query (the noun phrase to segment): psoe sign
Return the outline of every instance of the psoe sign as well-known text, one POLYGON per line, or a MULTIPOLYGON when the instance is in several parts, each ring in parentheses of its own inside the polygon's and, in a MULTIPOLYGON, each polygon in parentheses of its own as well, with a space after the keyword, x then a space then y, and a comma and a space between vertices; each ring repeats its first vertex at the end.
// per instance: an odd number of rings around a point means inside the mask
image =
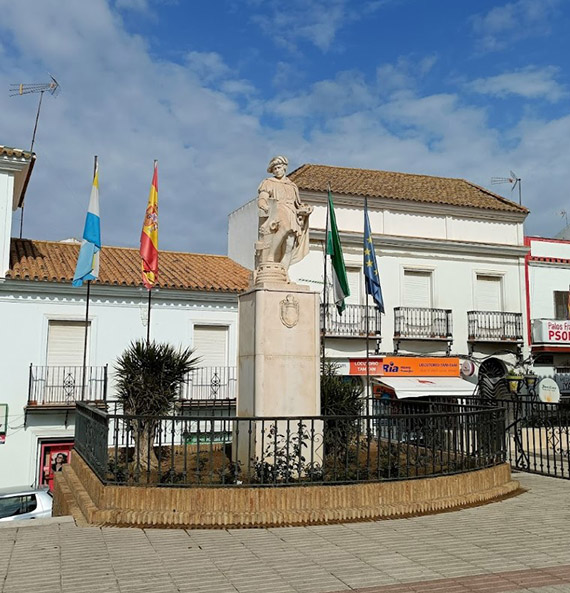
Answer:
POLYGON ((532 330, 533 343, 551 343, 565 345, 570 345, 570 320, 561 320, 537 319, 533 321, 532 330))

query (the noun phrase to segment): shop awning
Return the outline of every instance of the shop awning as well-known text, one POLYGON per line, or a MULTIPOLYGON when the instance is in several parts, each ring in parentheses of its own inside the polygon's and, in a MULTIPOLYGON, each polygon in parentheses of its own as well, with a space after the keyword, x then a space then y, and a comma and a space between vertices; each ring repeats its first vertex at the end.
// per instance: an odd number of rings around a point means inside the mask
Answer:
POLYGON ((385 386, 394 391, 398 399, 431 396, 466 397, 472 396, 476 388, 476 385, 458 377, 385 377, 377 378, 372 379, 374 383, 385 386))

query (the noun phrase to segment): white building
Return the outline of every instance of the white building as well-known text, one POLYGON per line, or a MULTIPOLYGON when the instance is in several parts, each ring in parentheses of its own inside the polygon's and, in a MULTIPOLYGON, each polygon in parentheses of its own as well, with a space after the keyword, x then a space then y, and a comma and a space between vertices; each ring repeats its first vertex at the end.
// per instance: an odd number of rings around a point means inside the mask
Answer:
MULTIPOLYGON (((132 340, 146 338, 148 293, 142 286, 138 250, 103 246, 99 280, 91 285, 88 326, 86 379, 83 383, 83 359, 86 313, 86 287, 74 288, 71 284, 79 249, 76 243, 39 241, 11 238, 12 210, 21 206, 35 155, 0 146, 0 315, 3 339, 0 343, 2 386, 0 394, 0 486, 49 483, 51 460, 58 451, 69 456, 73 441, 75 400, 99 401, 113 398, 112 365, 132 340)), ((216 373, 215 387, 221 396, 235 396, 237 327, 237 294, 247 287, 249 272, 226 257, 161 251, 159 255, 160 273, 157 289, 152 291, 151 338, 176 345, 193 347, 206 370, 194 376, 192 384, 186 386, 184 397, 203 397, 212 386, 212 373, 216 373)))
MULTIPOLYGON (((502 374, 525 354, 527 317, 524 301, 525 253, 523 223, 528 213, 527 209, 464 180, 308 164, 291 173, 290 178, 298 185, 302 201, 315 206, 310 221, 311 254, 290 269, 291 280, 310 285, 321 293, 324 279, 323 259, 326 216, 327 188, 330 183, 351 291, 347 308, 341 318, 330 304, 322 321, 326 342, 326 355, 339 363, 345 374, 360 374, 357 368, 365 353, 365 321, 366 317, 363 266, 363 209, 366 198, 381 280, 386 313, 377 327, 377 314, 370 305, 368 312, 371 348, 382 358, 398 356, 453 357, 470 360, 492 375, 502 374)), ((257 205, 255 198, 230 215, 228 255, 251 270, 254 256, 253 245, 257 235, 257 205)), ((467 364, 463 366, 468 375, 474 365, 467 364)))
POLYGON ((531 321, 529 329, 529 339, 536 373, 542 375, 555 375, 562 392, 570 396, 570 330, 570 240, 535 237, 526 237, 525 242, 530 249, 527 258, 526 281, 528 316, 531 321))

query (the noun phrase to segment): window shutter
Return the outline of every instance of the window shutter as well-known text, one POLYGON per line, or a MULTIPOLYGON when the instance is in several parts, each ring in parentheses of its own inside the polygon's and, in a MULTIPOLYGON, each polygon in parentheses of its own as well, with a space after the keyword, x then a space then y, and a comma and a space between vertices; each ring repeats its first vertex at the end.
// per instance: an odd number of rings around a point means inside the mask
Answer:
POLYGON ((360 292, 361 284, 361 277, 363 273, 360 268, 347 268, 347 276, 350 292, 350 296, 345 300, 347 304, 354 304, 358 305, 362 304, 360 292))
POLYGON ((502 278, 496 276, 478 275, 477 277, 476 294, 476 309, 479 311, 502 311, 502 278))
MULTIPOLYGON (((81 367, 83 364, 83 354, 85 334, 85 323, 81 321, 50 321, 48 329, 47 366, 58 366, 81 367)), ((88 343, 87 360, 89 359, 89 336, 88 336, 87 345, 88 343)))
POLYGON ((431 285, 432 281, 432 276, 431 272, 416 271, 410 270, 404 270, 403 302, 403 306, 408 307, 432 308, 432 301, 431 297, 432 291, 431 285))
POLYGON ((564 320, 569 318, 569 306, 568 308, 569 295, 568 291, 554 291, 555 311, 555 319, 560 320, 564 320))
POLYGON ((200 357, 199 367, 228 366, 228 326, 200 325, 194 325, 194 333, 193 348, 196 356, 200 357))

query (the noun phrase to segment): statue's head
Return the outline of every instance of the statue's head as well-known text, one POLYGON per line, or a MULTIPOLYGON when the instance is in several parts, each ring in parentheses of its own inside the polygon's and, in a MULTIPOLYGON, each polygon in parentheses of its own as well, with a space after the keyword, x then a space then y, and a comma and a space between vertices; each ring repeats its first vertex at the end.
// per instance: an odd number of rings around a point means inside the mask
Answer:
POLYGON ((288 159, 284 156, 276 156, 271 159, 267 168, 268 173, 274 174, 274 169, 279 166, 283 167, 282 177, 286 171, 288 164, 288 159))

